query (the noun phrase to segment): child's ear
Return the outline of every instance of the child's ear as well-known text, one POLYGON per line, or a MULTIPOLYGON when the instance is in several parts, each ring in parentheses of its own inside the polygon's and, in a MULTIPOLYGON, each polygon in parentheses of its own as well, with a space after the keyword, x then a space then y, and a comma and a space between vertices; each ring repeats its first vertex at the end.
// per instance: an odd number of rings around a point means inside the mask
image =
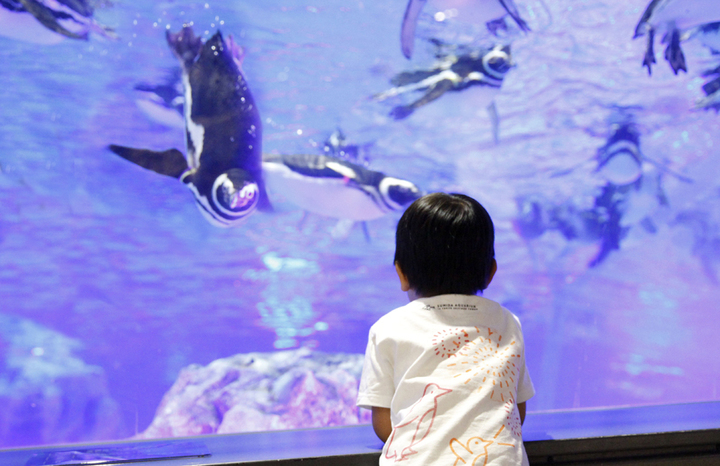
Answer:
POLYGON ((402 291, 406 292, 410 290, 410 285, 406 275, 404 273, 398 263, 399 262, 394 263, 397 274, 400 280, 401 288, 402 291))
POLYGON ((497 263, 495 259, 493 259, 492 262, 490 273, 487 281, 486 288, 490 284, 494 276, 497 271, 497 263))

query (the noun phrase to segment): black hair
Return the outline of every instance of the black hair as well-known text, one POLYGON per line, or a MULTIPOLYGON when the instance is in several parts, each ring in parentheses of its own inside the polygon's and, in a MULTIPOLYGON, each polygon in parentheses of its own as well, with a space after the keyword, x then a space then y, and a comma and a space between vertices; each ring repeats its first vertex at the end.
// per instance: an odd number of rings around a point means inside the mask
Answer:
POLYGON ((411 288, 420 296, 433 296, 443 294, 474 294, 486 288, 491 277, 494 257, 494 227, 489 214, 481 204, 469 196, 458 194, 433 193, 424 196, 411 204, 401 218, 397 226, 395 260, 407 278, 411 288))

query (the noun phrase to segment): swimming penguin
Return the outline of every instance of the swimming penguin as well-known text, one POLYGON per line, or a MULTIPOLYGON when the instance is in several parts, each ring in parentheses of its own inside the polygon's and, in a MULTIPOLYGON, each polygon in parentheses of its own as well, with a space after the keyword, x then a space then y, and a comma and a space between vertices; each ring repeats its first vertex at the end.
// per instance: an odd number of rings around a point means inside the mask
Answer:
POLYGON ((421 97, 408 105, 400 105, 393 108, 390 114, 394 119, 399 120, 407 117, 417 109, 441 97, 445 92, 452 91, 457 92, 473 87, 482 88, 482 95, 473 95, 473 101, 487 108, 493 124, 493 137, 497 143, 499 121, 493 99, 499 92, 505 76, 513 65, 509 46, 497 45, 489 50, 475 51, 459 55, 452 54, 439 57, 439 61, 431 69, 400 73, 390 81, 395 87, 374 96, 375 100, 379 101, 413 91, 425 91, 421 97))
POLYGON ((111 145, 110 149, 122 157, 147 169, 179 179, 193 192, 200 212, 213 224, 222 227, 236 226, 257 209, 269 210, 270 206, 263 182, 261 162, 261 125, 259 112, 240 68, 243 52, 230 36, 225 41, 219 31, 205 43, 187 26, 176 34, 167 32, 167 41, 181 64, 184 89, 187 156, 175 149, 159 152, 111 145))
POLYGON ((282 155, 264 154, 263 159, 263 169, 269 192, 283 196, 296 205, 307 211, 328 217, 356 221, 366 221, 378 218, 392 211, 401 210, 421 196, 421 192, 416 185, 409 181, 388 176, 380 172, 367 169, 361 166, 336 157, 306 154, 296 155, 282 155))
POLYGON ((716 0, 652 0, 648 5, 637 25, 635 30, 634 39, 647 34, 647 42, 646 51, 643 61, 643 66, 647 66, 649 75, 651 72, 651 66, 656 62, 654 54, 654 38, 657 32, 663 34, 662 42, 667 44, 664 56, 676 75, 680 69, 687 72, 685 58, 680 46, 681 38, 684 32, 703 24, 720 21, 720 3, 716 0))
POLYGON ((96 33, 108 38, 117 38, 112 29, 96 22, 93 18, 94 11, 88 0, 0 0, 0 35, 32 43, 48 45, 57 43, 67 38, 87 40, 90 32, 96 33))
POLYGON ((639 133, 634 125, 630 123, 614 124, 613 132, 605 145, 598 150, 597 157, 597 167, 595 171, 608 182, 618 186, 630 184, 638 180, 642 175, 642 156, 639 146, 639 133))
MULTIPOLYGON (((542 236, 546 231, 553 230, 558 231, 566 240, 587 243, 596 243, 598 247, 596 254, 588 263, 588 267, 596 267, 604 261, 612 251, 620 249, 621 243, 633 224, 625 217, 632 208, 633 198, 642 188, 642 177, 633 183, 622 185, 606 183, 595 197, 593 206, 589 208, 581 208, 571 200, 557 206, 533 196, 517 199, 518 215, 512 222, 515 231, 524 239, 531 240, 542 236)), ((639 222, 648 230, 644 223, 653 224, 646 210, 639 222)))
MULTIPOLYGON (((401 28, 401 49, 404 56, 409 59, 412 57, 414 46, 415 32, 418 18, 427 0, 409 0, 404 15, 401 28)), ((483 5, 476 7, 485 9, 487 16, 486 22, 491 22, 501 16, 510 15, 522 30, 526 32, 530 30, 526 22, 521 18, 513 0, 470 0, 483 5)))
POLYGON ((184 113, 184 103, 183 86, 181 78, 181 69, 173 70, 164 82, 160 84, 140 83, 136 84, 134 88, 138 96, 136 103, 142 112, 146 114, 152 120, 166 126, 176 128, 185 128, 184 113))

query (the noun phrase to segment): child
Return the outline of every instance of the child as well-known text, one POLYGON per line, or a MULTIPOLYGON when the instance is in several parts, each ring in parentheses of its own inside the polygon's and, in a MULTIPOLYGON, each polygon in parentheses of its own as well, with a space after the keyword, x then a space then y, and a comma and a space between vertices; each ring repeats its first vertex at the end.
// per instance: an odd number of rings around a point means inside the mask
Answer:
POLYGON ((528 461, 522 441, 521 427, 525 414, 525 402, 534 395, 534 389, 525 365, 523 337, 518 319, 498 303, 475 295, 490 283, 497 269, 494 253, 494 228, 489 214, 476 200, 460 194, 433 193, 416 200, 403 215, 397 227, 395 265, 402 289, 412 302, 383 316, 371 327, 357 403, 358 407, 371 408, 374 431, 385 443, 380 459, 380 466, 402 461, 409 465, 527 465, 528 461))

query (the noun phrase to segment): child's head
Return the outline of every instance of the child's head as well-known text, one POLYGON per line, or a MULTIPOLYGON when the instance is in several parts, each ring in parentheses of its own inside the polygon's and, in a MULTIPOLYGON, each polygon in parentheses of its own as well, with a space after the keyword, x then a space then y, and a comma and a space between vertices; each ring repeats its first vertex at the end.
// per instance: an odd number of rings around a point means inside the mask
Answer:
POLYGON ((413 290, 417 296, 428 297, 443 294, 475 294, 487 287, 496 269, 494 257, 494 228, 490 216, 480 203, 470 197, 460 194, 432 193, 417 200, 405 211, 398 224, 396 238, 395 264, 405 288, 413 290))

